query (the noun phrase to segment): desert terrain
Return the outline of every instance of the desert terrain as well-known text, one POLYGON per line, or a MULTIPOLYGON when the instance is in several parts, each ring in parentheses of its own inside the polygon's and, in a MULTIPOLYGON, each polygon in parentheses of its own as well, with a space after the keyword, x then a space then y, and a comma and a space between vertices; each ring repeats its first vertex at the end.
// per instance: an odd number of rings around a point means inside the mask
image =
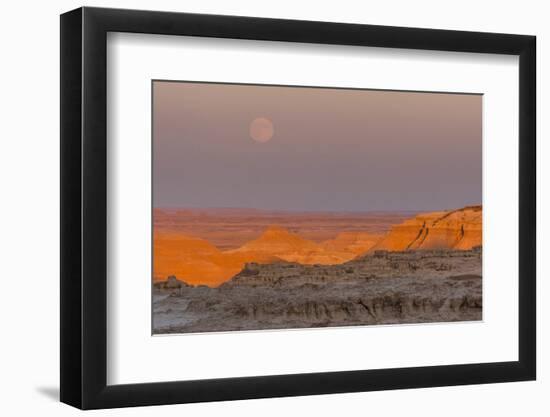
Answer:
POLYGON ((481 276, 482 206, 471 206, 458 209, 421 213, 292 213, 249 210, 154 210, 153 334, 360 325, 481 320, 482 307, 481 276))
POLYGON ((307 213, 267 211, 244 209, 204 209, 200 210, 154 209, 154 281, 166 280, 168 276, 174 275, 188 283, 198 285, 217 286, 234 276, 249 262, 267 263, 279 260, 305 263, 337 264, 350 260, 371 248, 392 226, 405 220, 415 213, 408 212, 388 213, 307 213))

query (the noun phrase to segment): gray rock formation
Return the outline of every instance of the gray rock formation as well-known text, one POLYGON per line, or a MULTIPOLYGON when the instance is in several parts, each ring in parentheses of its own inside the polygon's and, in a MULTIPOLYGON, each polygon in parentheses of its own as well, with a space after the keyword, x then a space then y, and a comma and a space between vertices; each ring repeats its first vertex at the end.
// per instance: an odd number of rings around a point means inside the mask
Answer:
POLYGON ((181 280, 178 280, 176 276, 172 275, 168 277, 166 281, 155 282, 153 285, 156 290, 169 290, 192 287, 190 285, 185 282, 181 280))
POLYGON ((470 250, 424 250, 397 252, 378 250, 372 254, 338 265, 304 265, 286 262, 263 264, 249 263, 232 279, 216 288, 183 286, 155 286, 153 312, 154 333, 176 333, 339 326, 462 321, 481 320, 482 306, 481 247, 470 250))

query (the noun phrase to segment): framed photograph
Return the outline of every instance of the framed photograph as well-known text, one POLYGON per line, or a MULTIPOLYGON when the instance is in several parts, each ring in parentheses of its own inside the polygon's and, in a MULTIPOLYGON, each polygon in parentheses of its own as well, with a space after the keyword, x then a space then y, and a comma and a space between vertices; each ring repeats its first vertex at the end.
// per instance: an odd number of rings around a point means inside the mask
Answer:
POLYGON ((61 401, 85 409, 534 380, 536 375, 536 250, 535 37, 531 36, 227 16, 93 8, 82 8, 61 15, 61 401))

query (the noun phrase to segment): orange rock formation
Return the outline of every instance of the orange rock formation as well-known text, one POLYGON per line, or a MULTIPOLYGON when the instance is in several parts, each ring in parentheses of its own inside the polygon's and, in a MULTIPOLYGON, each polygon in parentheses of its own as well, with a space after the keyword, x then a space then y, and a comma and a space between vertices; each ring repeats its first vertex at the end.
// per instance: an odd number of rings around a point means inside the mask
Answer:
POLYGON ((366 233, 342 233, 334 239, 318 244, 303 238, 283 228, 276 226, 271 226, 258 238, 249 242, 235 250, 221 251, 205 240, 179 233, 156 232, 154 236, 154 281, 165 280, 168 276, 173 275, 191 284, 203 284, 211 286, 216 286, 226 281, 238 273, 247 262, 268 263, 281 260, 306 264, 336 264, 348 261, 371 248, 379 237, 366 233))
POLYGON ((379 249, 394 251, 444 248, 466 250, 482 244, 482 206, 472 206, 456 210, 424 213, 393 227, 386 236, 362 232, 342 232, 332 239, 319 243, 308 240, 279 226, 270 226, 257 238, 246 243, 237 249, 222 251, 205 240, 177 232, 156 231, 154 235, 154 281, 165 280, 170 274, 193 285, 202 284, 215 287, 230 279, 239 272, 247 262, 269 263, 281 260, 303 264, 337 264, 349 261, 360 255, 379 249))
POLYGON ((260 262, 268 256, 273 256, 281 260, 306 264, 339 264, 350 260, 371 248, 377 242, 377 236, 366 233, 341 233, 334 239, 317 244, 285 229, 277 226, 270 226, 259 238, 249 242, 238 249, 224 252, 230 254, 240 254, 248 262, 253 261, 260 262))
POLYGON ((205 240, 181 234, 171 233, 158 233, 154 233, 154 272, 153 277, 155 281, 164 280, 170 275, 174 275, 190 284, 203 284, 211 286, 216 286, 229 279, 241 270, 242 264, 239 260, 225 254, 205 240))
POLYGON ((410 249, 456 249, 465 250, 482 245, 482 206, 470 206, 455 210, 424 213, 393 227, 386 237, 376 244, 371 250, 383 249, 393 251, 400 251, 410 249))
POLYGON ((382 235, 374 234, 363 232, 341 232, 333 239, 321 243, 321 245, 326 251, 333 252, 344 252, 352 254, 356 256, 362 254, 363 254, 373 247, 377 242, 381 240, 382 235))

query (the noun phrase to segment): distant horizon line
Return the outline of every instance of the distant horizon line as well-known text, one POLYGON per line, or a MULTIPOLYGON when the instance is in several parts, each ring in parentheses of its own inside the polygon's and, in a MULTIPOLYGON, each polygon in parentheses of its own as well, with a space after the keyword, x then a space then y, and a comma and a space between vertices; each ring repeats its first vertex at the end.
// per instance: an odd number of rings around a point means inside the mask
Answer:
POLYGON ((200 210, 209 211, 247 211, 281 213, 336 213, 355 214, 378 213, 416 213, 440 211, 449 211, 456 210, 468 207, 482 207, 482 203, 477 203, 475 204, 467 204, 459 207, 447 208, 421 209, 399 209, 401 210, 389 209, 363 210, 319 210, 297 209, 271 209, 251 207, 233 207, 229 206, 225 207, 202 207, 180 206, 152 206, 152 209, 172 211, 177 210, 200 211, 200 210))

